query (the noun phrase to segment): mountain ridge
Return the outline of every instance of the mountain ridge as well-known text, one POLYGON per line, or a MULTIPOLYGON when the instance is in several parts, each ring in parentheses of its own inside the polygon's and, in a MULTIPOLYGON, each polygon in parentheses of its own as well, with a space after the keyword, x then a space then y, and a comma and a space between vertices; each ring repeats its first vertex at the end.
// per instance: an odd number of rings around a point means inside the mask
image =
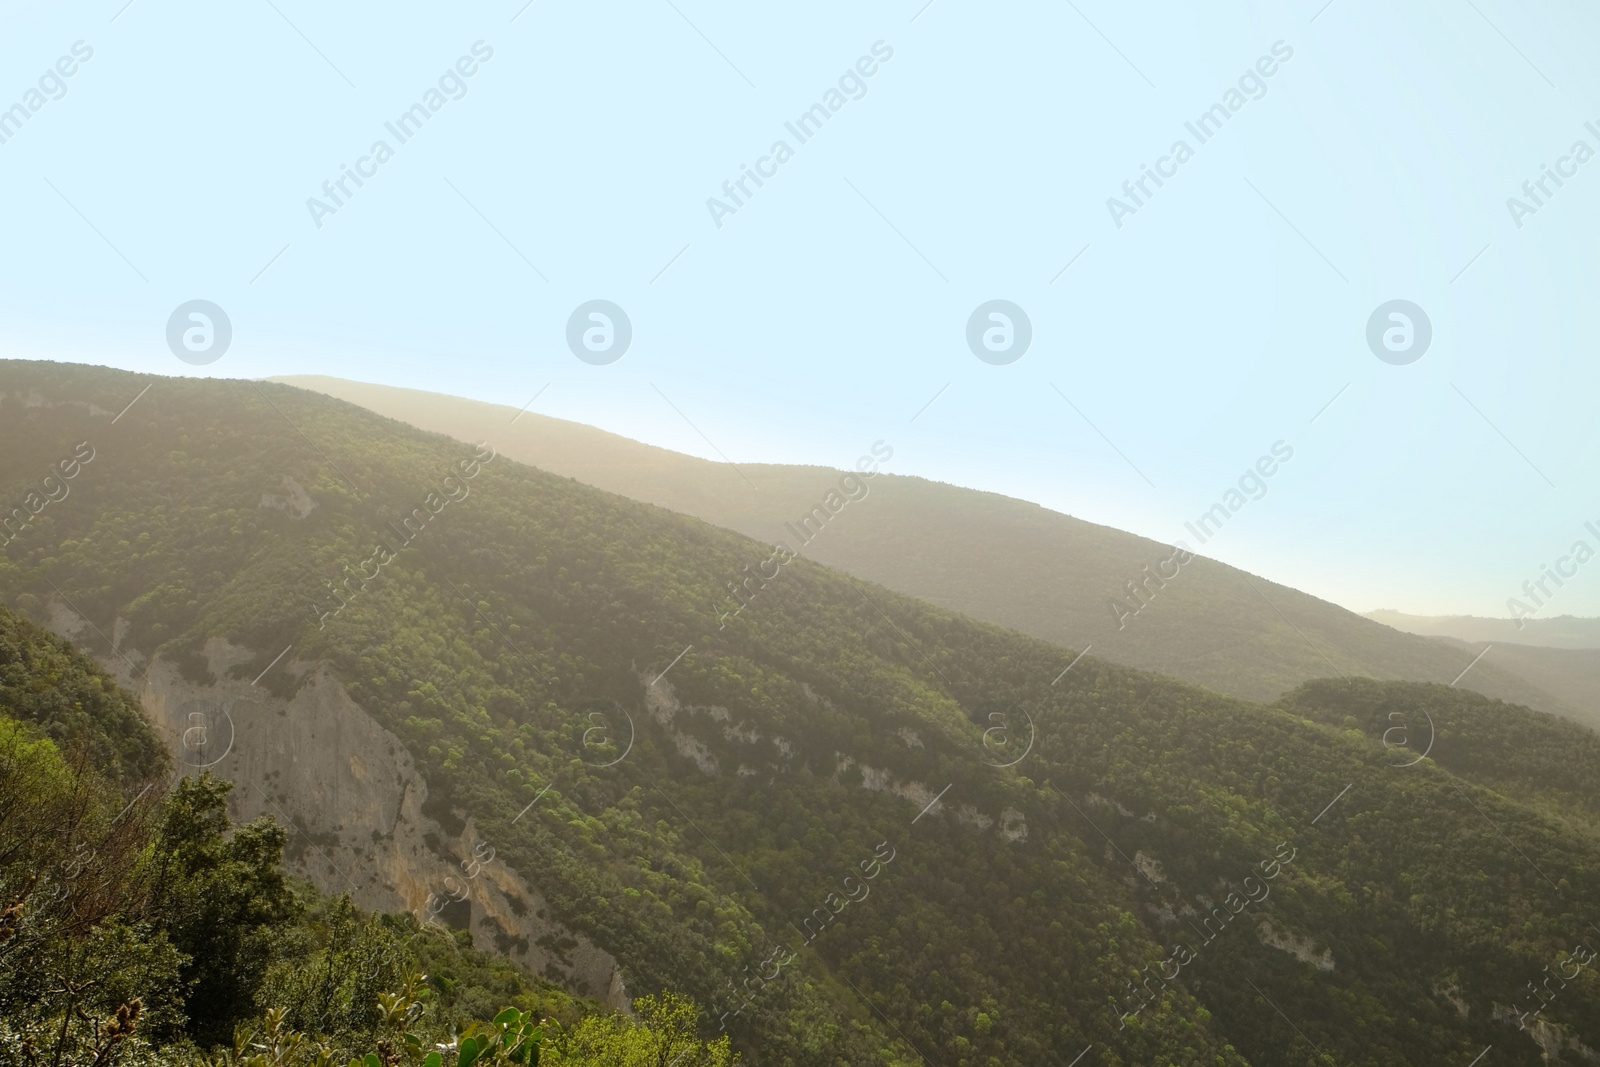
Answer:
POLYGON ((1521 619, 1455 615, 1445 616, 1419 616, 1388 609, 1380 609, 1364 613, 1365 617, 1422 636, 1451 638, 1473 644, 1492 642, 1565 649, 1600 649, 1600 619, 1568 615, 1521 619))
MULTIPOLYGON (((314 376, 289 376, 272 380, 313 389, 423 429, 467 442, 493 426, 503 454, 563 476, 787 547, 841 570, 956 611, 1068 647, 1093 646, 1098 655, 1248 699, 1270 701, 1310 679, 1332 672, 1416 681, 1455 681, 1476 655, 1409 635, 1266 578, 1201 557, 1167 571, 1174 547, 999 494, 883 471, 870 484, 870 497, 806 545, 797 544, 792 520, 818 503, 840 475, 832 468, 773 464, 724 464, 688 456, 585 425, 508 407, 413 390, 314 376)), ((1563 697, 1540 686, 1538 678, 1500 670, 1491 662, 1473 667, 1460 684, 1497 697, 1600 725, 1600 699, 1566 687, 1563 697)))

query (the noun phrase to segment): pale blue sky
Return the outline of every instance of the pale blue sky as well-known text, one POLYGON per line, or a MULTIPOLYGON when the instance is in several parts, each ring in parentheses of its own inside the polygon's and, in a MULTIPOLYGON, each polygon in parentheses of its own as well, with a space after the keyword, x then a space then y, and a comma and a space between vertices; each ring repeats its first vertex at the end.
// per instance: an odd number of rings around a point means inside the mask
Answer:
MULTIPOLYGON (((151 0, 56 4, 26 0, 0 12, 0 109, 18 101, 80 39, 94 54, 0 149, 6 254, 0 261, 0 334, 10 355, 101 363, 159 374, 332 374, 522 405, 543 388, 534 409, 711 458, 848 464, 878 437, 896 447, 890 469, 1004 492, 1170 542, 1281 438, 1295 455, 1203 552, 1355 608, 1492 614, 1600 516, 1594 422, 1599 159, 1582 167, 1518 230, 1505 202, 1600 124, 1599 13, 1573 2, 1526 7, 1503 0, 1302 3, 808 4, 780 12, 707 0, 357 5, 336 9, 295 0, 214 5, 151 0), (967 316, 990 299, 1012 300, 1030 315, 1034 340, 1020 361, 994 367, 966 348, 967 316), (194 368, 166 349, 167 316, 193 298, 225 308, 235 336, 221 360, 194 368), (1367 317, 1392 298, 1424 307, 1435 336, 1421 361, 1394 367, 1367 349, 1367 317), (621 360, 591 366, 566 348, 567 317, 597 297, 625 308, 635 336, 621 360), (406 145, 384 130, 481 39, 494 53, 406 145), (805 145, 784 129, 881 41, 894 54, 805 145), (1184 129, 1281 41, 1294 53, 1205 145, 1184 129), (305 202, 382 137, 395 155, 319 230, 305 202), (1105 202, 1182 137, 1196 153, 1119 230, 1105 202), (782 138, 795 154, 719 230, 705 203, 782 138)), ((1548 611, 1600 615, 1600 569, 1581 571, 1548 611)))

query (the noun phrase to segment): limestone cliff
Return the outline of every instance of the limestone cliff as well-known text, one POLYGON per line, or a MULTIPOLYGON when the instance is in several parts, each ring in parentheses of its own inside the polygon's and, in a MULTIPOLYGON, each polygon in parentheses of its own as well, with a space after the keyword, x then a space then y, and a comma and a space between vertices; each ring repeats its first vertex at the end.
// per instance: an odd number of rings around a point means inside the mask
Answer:
MULTIPOLYGON (((236 783, 229 805, 237 821, 268 813, 289 830, 285 867, 329 894, 347 892, 362 909, 427 915, 430 894, 461 896, 438 914, 439 921, 470 928, 476 947, 499 952, 574 993, 626 1010, 630 1006, 621 971, 611 954, 554 919, 543 893, 498 858, 472 866, 473 878, 465 874, 460 863, 489 855, 469 820, 456 813, 464 829, 452 836, 424 811, 428 789, 402 742, 353 701, 330 670, 286 656, 271 668, 302 679, 292 699, 284 700, 248 682, 228 677, 229 668, 252 655, 215 638, 205 646, 214 683, 200 686, 185 679, 170 663, 137 664, 116 654, 99 658, 102 666, 140 698, 143 711, 174 755, 179 774, 207 769, 236 783)), ((89 627, 63 604, 50 605, 49 625, 71 641, 90 635, 89 627)))

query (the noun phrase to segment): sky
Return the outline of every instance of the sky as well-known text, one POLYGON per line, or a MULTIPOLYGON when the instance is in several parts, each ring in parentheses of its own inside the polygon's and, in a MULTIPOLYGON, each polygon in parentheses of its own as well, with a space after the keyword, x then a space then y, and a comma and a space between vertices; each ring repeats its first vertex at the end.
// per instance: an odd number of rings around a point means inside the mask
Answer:
POLYGON ((0 110, 0 190, 7 206, 0 272, 0 352, 159 373, 252 378, 312 372, 513 404, 715 460, 849 465, 877 439, 895 448, 889 470, 1005 493, 1209 555, 1351 608, 1501 616, 1545 563, 1573 572, 1537 614, 1600 615, 1600 565, 1571 558, 1577 539, 1600 551, 1600 473, 1595 444, 1596 226, 1600 213, 1600 130, 1599 10, 1570 1, 1525 7, 1506 0, 977 4, 948 0, 774 6, 689 0, 352 5, 14 0, 0 10, 0 110), (1293 452, 1204 546, 1186 529, 1275 449, 1293 452), (188 318, 193 300, 220 309, 232 337, 219 351, 217 323, 188 318))

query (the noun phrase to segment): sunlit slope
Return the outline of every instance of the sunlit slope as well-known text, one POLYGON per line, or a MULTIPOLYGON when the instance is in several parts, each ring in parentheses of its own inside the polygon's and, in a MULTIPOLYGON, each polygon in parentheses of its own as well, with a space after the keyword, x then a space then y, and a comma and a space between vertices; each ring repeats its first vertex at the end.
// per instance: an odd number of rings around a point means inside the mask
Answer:
MULTIPOLYGON (((1093 648, 1097 655, 1247 698, 1267 701, 1310 678, 1334 674, 1450 683, 1474 656, 1391 628, 1324 601, 1203 557, 1181 568, 1167 564, 1171 547, 1004 496, 891 473, 895 464, 859 450, 884 473, 815 534, 799 524, 839 484, 840 472, 820 467, 715 463, 641 443, 591 427, 502 406, 426 392, 312 376, 279 379, 327 393, 412 425, 470 442, 491 433, 504 454, 563 476, 703 519, 772 544, 780 541, 808 557, 907 594, 1059 644, 1093 648), (1134 581, 1148 605, 1126 618, 1141 602, 1127 587, 1134 581)), ((1600 694, 1554 693, 1533 674, 1507 672, 1490 660, 1476 666, 1459 684, 1499 698, 1600 722, 1600 694)))

